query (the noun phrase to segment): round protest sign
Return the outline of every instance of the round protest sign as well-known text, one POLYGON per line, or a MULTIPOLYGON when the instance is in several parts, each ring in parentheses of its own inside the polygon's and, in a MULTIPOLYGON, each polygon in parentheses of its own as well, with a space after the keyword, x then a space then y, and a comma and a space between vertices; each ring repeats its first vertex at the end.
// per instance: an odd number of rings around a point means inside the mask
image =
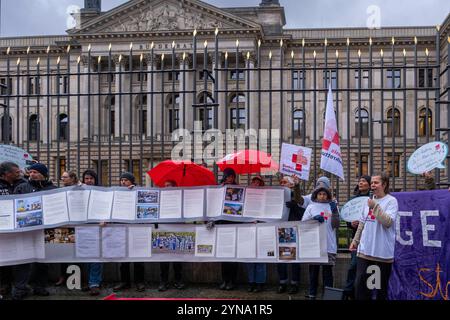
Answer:
POLYGON ((34 163, 31 155, 22 149, 9 145, 0 145, 0 163, 5 162, 12 162, 17 164, 20 168, 24 168, 34 163))
POLYGON ((414 152, 409 159, 407 164, 407 168, 410 173, 419 175, 437 168, 441 169, 445 169, 445 165, 443 163, 447 157, 448 151, 448 147, 445 143, 439 142, 431 142, 421 147, 414 152))
POLYGON ((348 202, 344 205, 344 207, 340 210, 340 214, 341 218, 347 222, 359 221, 364 210, 364 209, 367 205, 369 198, 370 197, 358 197, 348 202))

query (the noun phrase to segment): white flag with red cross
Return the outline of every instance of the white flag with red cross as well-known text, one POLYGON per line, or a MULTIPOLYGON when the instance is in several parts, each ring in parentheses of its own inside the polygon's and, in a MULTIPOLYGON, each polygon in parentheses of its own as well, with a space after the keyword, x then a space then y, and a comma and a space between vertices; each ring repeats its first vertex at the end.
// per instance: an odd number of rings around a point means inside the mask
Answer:
POLYGON ((334 109, 333 100, 333 95, 332 90, 330 85, 328 94, 325 121, 325 126, 324 133, 321 156, 321 169, 331 173, 337 176, 342 180, 345 181, 344 175, 343 164, 341 154, 339 132, 338 134, 336 116, 334 109))

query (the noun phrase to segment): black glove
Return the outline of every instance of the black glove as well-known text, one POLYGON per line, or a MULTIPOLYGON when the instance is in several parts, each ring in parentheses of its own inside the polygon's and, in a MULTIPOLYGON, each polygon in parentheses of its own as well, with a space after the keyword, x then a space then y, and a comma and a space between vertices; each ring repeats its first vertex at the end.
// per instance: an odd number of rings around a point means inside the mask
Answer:
POLYGON ((318 215, 314 217, 313 220, 315 220, 319 222, 320 223, 324 223, 325 221, 324 217, 320 215, 318 215))
POLYGON ((290 209, 292 209, 296 207, 297 207, 297 202, 293 200, 286 202, 286 207, 290 209))

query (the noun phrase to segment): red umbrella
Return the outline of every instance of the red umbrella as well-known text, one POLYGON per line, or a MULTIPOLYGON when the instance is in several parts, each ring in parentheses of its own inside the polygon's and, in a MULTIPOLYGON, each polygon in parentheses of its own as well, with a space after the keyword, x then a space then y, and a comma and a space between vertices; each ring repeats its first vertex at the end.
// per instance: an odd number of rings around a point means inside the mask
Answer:
POLYGON ((175 181, 178 187, 200 186, 211 185, 217 185, 215 178, 214 173, 202 166, 196 164, 190 161, 176 161, 168 160, 159 164, 147 173, 151 178, 157 187, 164 187, 165 182, 171 180, 175 181))
POLYGON ((274 161, 270 155, 262 151, 252 150, 243 150, 226 156, 221 160, 217 164, 222 172, 227 168, 231 168, 238 174, 248 174, 265 172, 270 171, 277 172, 280 166, 274 161))

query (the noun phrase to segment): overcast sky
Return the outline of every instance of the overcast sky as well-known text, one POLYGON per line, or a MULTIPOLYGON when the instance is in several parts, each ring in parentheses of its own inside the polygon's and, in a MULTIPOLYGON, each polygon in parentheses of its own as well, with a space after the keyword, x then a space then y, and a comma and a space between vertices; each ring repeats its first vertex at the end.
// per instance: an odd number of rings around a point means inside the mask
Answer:
MULTIPOLYGON (((285 7, 288 28, 316 28, 339 27, 366 27, 368 22, 379 21, 381 27, 390 26, 434 26, 442 23, 450 11, 450 0, 444 0, 299 0, 280 0, 281 5, 285 7)), ((36 35, 54 35, 65 34, 68 17, 68 8, 72 5, 83 6, 84 0, 1 0, 1 37, 36 35)), ((220 7, 254 6, 259 4, 261 0, 208 0, 204 2, 220 7)), ((128 0, 102 0, 102 11, 108 10, 128 0)))

